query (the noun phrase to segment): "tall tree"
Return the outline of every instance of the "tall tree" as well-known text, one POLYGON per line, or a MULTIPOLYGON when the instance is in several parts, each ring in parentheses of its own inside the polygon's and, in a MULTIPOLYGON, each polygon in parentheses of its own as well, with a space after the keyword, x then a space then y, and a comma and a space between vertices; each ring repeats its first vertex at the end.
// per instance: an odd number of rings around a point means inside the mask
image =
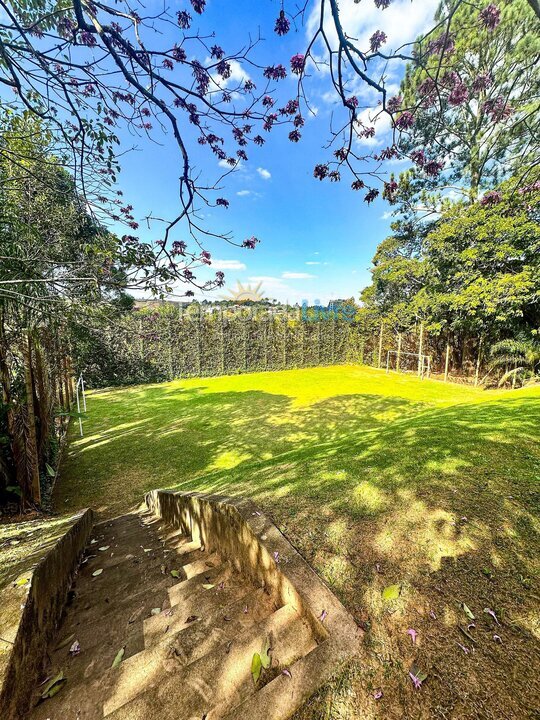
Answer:
MULTIPOLYGON (((494 186, 513 173, 517 185, 526 184, 527 175, 536 164, 540 155, 540 37, 538 20, 526 0, 507 0, 497 5, 483 0, 475 5, 464 3, 456 8, 453 17, 453 29, 444 27, 426 43, 422 42, 428 56, 423 66, 408 65, 400 100, 405 112, 414 112, 410 127, 401 136, 400 147, 415 163, 415 190, 450 190, 474 202, 485 189, 494 186)), ((452 9, 452 0, 442 0, 437 18, 445 18, 452 9)))

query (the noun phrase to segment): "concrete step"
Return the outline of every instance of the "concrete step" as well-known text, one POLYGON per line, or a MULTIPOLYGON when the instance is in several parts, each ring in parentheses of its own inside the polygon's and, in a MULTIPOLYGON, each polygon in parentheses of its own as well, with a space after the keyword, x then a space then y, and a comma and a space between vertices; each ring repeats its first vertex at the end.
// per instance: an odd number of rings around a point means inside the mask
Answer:
POLYGON ((116 679, 112 692, 104 705, 105 716, 111 713, 140 694, 158 685, 164 677, 210 653, 217 647, 233 640, 247 629, 275 612, 276 608, 270 598, 263 594, 255 599, 243 597, 224 608, 218 608, 193 622, 179 632, 166 634, 161 642, 125 660, 118 669, 110 670, 108 674, 114 674, 116 679))
POLYGON ((106 716, 112 720, 145 720, 150 717, 168 720, 199 718, 219 718, 244 701, 257 690, 251 674, 251 665, 253 654, 261 651, 266 640, 270 642, 272 649, 272 668, 267 672, 269 677, 278 673, 285 667, 311 651, 316 645, 311 630, 290 605, 286 605, 259 623, 246 630, 232 641, 223 642, 211 652, 185 667, 162 678, 158 684, 106 716))
POLYGON ((169 589, 175 591, 173 598, 178 601, 174 604, 171 597, 171 612, 151 617, 144 621, 144 628, 145 648, 161 641, 165 633, 176 633, 189 625, 192 617, 203 617, 208 614, 221 609, 224 613, 226 607, 237 600, 245 596, 248 591, 254 593, 259 592, 236 575, 231 581, 230 568, 226 568, 229 574, 218 575, 208 584, 215 584, 212 589, 204 589, 201 584, 206 584, 205 578, 210 576, 206 572, 202 579, 197 576, 169 589), (191 593, 185 586, 195 581, 191 588, 191 593), (223 589, 219 589, 219 584, 223 579, 224 585, 223 589), (176 591, 182 586, 182 594, 176 591))

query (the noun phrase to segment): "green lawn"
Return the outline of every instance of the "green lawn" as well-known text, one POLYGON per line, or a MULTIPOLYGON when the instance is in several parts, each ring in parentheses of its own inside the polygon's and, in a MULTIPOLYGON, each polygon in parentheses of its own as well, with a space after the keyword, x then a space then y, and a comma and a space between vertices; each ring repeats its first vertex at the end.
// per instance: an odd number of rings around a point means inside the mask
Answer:
POLYGON ((191 380, 94 392, 89 397, 84 439, 78 438, 75 426, 56 492, 57 509, 68 512, 89 504, 105 515, 117 514, 139 502, 147 489, 161 487, 250 495, 265 509, 339 596, 366 630, 366 656, 319 696, 302 712, 301 718, 523 718, 540 696, 537 677, 540 635, 538 573, 540 518, 540 388, 492 392, 349 365, 191 380), (477 617, 475 652, 464 652, 474 645, 456 628, 469 622, 458 606, 464 601, 477 617), (406 673, 414 660, 431 675, 421 691, 414 691, 406 673), (390 608, 381 601, 381 589, 392 583, 402 584, 401 599, 390 608), (383 700, 373 701, 370 687, 383 687, 383 700), (483 608, 491 607, 504 626, 498 627, 483 608), (410 626, 420 633, 415 647, 406 632, 410 626))

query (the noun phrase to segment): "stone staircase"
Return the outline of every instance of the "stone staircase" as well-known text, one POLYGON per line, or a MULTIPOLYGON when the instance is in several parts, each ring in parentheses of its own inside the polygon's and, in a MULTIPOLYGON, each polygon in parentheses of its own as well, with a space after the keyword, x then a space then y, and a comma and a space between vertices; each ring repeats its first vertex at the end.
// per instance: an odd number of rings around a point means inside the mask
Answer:
MULTIPOLYGON (((185 512, 177 523, 160 517, 150 502, 151 508, 96 525, 68 601, 63 622, 49 649, 45 678, 55 678, 61 671, 66 679, 53 697, 41 701, 44 684, 36 689, 35 706, 29 716, 33 720, 148 720, 191 720, 288 718, 348 655, 358 641, 357 628, 332 594, 321 584, 324 605, 317 619, 278 569, 281 562, 295 565, 293 556, 285 557, 284 550, 295 551, 279 533, 280 547, 272 556, 257 545, 243 548, 257 572, 245 571, 245 563, 237 562, 228 549, 232 538, 212 543, 190 518, 187 532, 185 512), (344 634, 346 647, 336 655, 336 643, 328 642, 331 634, 324 624, 332 611, 344 634), (256 680, 252 672, 252 659, 269 647, 270 664, 256 680)), ((249 522, 260 523, 264 540, 273 527, 258 511, 253 511, 249 522)), ((242 536, 243 525, 234 530, 242 536)))

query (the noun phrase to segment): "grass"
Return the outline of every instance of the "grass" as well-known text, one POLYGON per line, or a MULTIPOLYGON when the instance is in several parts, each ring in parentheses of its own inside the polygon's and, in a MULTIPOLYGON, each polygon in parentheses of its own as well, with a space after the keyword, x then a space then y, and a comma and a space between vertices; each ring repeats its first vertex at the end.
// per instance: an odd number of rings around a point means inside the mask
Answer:
POLYGON ((118 514, 140 501, 145 490, 160 487, 250 495, 266 510, 338 595, 365 630, 365 655, 308 704, 297 718, 316 720, 327 718, 526 718, 538 704, 540 641, 538 574, 540 519, 540 388, 490 391, 397 375, 355 365, 190 380, 102 391, 90 394, 84 439, 74 429, 55 499, 58 510, 69 513, 89 504, 105 516, 118 514), (414 690, 407 674, 413 661, 430 675, 421 691, 414 690), (464 601, 477 617, 473 644, 459 629, 470 622, 459 607, 464 601), (385 585, 401 584, 400 600, 389 604, 380 597, 385 585), (371 691, 381 686, 384 698, 375 702, 371 691), (412 626, 419 634, 415 646, 406 630, 412 626), (482 609, 494 609, 501 627, 482 609))

